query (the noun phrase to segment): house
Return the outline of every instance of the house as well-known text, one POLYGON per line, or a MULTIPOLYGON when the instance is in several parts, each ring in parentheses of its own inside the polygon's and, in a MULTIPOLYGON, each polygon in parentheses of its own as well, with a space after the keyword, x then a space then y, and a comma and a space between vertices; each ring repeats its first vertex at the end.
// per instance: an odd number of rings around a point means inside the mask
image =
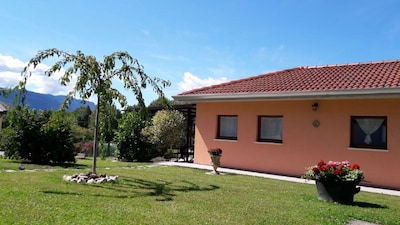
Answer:
POLYGON ((175 100, 196 104, 196 118, 194 163, 210 164, 207 148, 220 147, 223 151, 221 166, 231 168, 294 176, 301 176, 307 166, 315 165, 320 160, 331 161, 349 161, 360 165, 365 174, 363 185, 400 189, 400 108, 400 61, 375 62, 293 68, 192 90, 173 96, 175 100))

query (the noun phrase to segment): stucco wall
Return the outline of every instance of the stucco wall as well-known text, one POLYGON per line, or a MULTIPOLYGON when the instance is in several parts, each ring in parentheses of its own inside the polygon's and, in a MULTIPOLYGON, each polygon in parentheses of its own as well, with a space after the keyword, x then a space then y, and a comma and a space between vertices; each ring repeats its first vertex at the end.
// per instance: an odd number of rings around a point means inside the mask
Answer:
POLYGON ((280 174, 299 176, 303 173, 306 167, 316 164, 321 159, 327 161, 332 160, 337 161, 348 160, 352 163, 358 163, 365 174, 365 184, 376 186, 400 188, 400 177, 399 173, 400 163, 400 100, 392 99, 376 99, 372 100, 325 100, 311 101, 307 100, 295 101, 267 101, 245 102, 223 102, 197 103, 195 142, 195 163, 206 164, 211 163, 207 152, 207 148, 218 147, 223 148, 223 155, 221 161, 223 167, 227 167, 280 174), (350 116, 387 116, 387 142, 388 150, 370 150, 349 148, 350 142, 350 116), (283 144, 261 143, 257 142, 258 115, 283 115, 283 144), (218 115, 238 115, 238 141, 232 141, 216 139, 218 115), (319 105, 318 111, 313 111, 311 106, 316 101, 319 105), (320 127, 313 127, 312 122, 317 119, 320 123, 320 127))

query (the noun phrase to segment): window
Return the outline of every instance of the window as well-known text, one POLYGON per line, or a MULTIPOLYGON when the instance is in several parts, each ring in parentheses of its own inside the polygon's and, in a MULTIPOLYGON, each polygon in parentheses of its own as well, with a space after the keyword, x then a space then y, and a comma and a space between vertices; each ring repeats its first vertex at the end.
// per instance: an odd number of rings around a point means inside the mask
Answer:
POLYGON ((257 141, 262 142, 267 142, 282 143, 282 131, 283 117, 281 116, 259 116, 258 119, 258 136, 257 141))
POLYGON ((387 149, 387 117, 384 116, 380 117, 356 116, 351 116, 351 140, 350 147, 362 148, 383 149, 387 149))
POLYGON ((224 139, 237 140, 237 132, 238 120, 237 116, 225 116, 219 115, 218 118, 218 131, 217 138, 220 139, 224 139))

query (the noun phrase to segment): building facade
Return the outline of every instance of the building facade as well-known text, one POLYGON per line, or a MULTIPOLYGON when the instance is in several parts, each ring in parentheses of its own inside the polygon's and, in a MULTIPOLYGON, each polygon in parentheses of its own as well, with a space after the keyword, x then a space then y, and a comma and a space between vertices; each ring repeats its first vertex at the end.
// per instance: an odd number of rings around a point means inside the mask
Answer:
POLYGON ((364 185, 384 187, 400 189, 400 175, 396 175, 400 167, 400 143, 397 139, 400 133, 400 61, 385 61, 379 62, 309 67, 302 67, 270 73, 193 90, 174 96, 176 100, 196 103, 195 155, 194 163, 209 164, 210 160, 207 149, 217 147, 224 149, 220 166, 232 168, 293 176, 301 176, 306 167, 316 164, 320 160, 331 161, 349 161, 360 165, 365 174, 364 185))

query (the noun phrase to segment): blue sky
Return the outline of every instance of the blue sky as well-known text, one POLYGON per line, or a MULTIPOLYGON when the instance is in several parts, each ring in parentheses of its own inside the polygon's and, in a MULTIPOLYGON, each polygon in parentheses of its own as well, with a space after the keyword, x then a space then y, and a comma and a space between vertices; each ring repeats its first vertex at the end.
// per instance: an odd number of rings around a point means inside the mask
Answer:
MULTIPOLYGON (((147 74, 172 81, 172 85, 164 90, 168 98, 179 93, 194 88, 300 66, 307 66, 388 60, 399 59, 400 49, 400 1, 378 0, 339 0, 335 1, 299 0, 282 0, 278 1, 266 0, 134 0, 67 0, 14 0, 2 2, 0 9, 0 86, 14 86, 20 78, 20 72, 26 62, 40 50, 54 48, 74 53, 78 50, 101 59, 115 51, 127 51, 143 65, 147 74)), ((71 87, 62 88, 57 85, 57 78, 45 78, 39 72, 31 79, 30 90, 57 95, 66 93, 71 87)), ((144 91, 147 104, 158 97, 150 90, 144 91)), ((135 100, 130 92, 122 92, 129 98, 129 104, 136 104, 135 100)), ((121 85, 116 82, 116 88, 121 85)))

